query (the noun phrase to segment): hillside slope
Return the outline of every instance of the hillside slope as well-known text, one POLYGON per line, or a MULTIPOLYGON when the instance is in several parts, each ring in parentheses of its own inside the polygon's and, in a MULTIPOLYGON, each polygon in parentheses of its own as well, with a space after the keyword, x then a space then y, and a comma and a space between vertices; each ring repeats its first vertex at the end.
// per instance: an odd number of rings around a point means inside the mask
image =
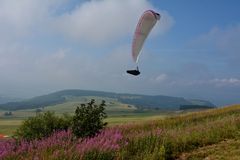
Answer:
POLYGON ((0 104, 4 104, 10 102, 16 101, 20 101, 22 99, 10 97, 2 96, 0 96, 0 104))
POLYGON ((19 102, 11 102, 3 104, 0 105, 0 109, 16 110, 23 109, 30 109, 48 106, 51 105, 60 104, 65 102, 72 98, 77 97, 91 96, 105 98, 110 98, 115 99, 120 102, 126 104, 133 105, 139 108, 150 108, 172 110, 178 110, 181 105, 199 105, 198 101, 202 103, 200 105, 205 104, 208 106, 213 107, 215 106, 211 103, 207 101, 202 100, 194 101, 187 100, 183 98, 179 97, 161 96, 163 95, 152 96, 148 95, 128 94, 123 94, 108 92, 97 91, 79 90, 75 89, 77 90, 64 90, 45 95, 36 97, 19 102))

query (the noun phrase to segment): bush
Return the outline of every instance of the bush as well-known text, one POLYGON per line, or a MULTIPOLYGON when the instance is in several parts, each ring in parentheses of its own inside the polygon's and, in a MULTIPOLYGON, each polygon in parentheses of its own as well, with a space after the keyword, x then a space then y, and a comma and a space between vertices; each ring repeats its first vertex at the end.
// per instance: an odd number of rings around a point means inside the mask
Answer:
POLYGON ((103 119, 107 117, 106 113, 104 111, 105 101, 104 101, 99 105, 95 105, 95 100, 90 100, 92 101, 86 104, 81 104, 81 107, 78 106, 73 117, 65 114, 62 117, 56 116, 54 112, 49 112, 49 111, 42 113, 38 113, 35 117, 31 117, 24 121, 22 125, 18 128, 15 134, 16 138, 20 139, 21 138, 27 140, 39 139, 50 136, 53 132, 63 130, 67 130, 71 128, 74 135, 78 138, 88 137, 92 137, 99 133, 101 129, 102 129, 108 124, 103 122, 103 119))
POLYGON ((10 110, 9 112, 5 112, 4 115, 5 116, 12 116, 13 114, 10 110))
POLYGON ((26 140, 41 139, 41 138, 50 136, 54 131, 61 130, 67 130, 71 125, 72 119, 73 118, 65 114, 64 116, 60 117, 55 115, 55 114, 56 113, 47 111, 48 112, 38 114, 34 117, 31 117, 24 121, 22 125, 18 128, 15 134, 16 137, 18 138, 22 138, 26 140))
POLYGON ((81 104, 81 107, 78 106, 76 110, 75 109, 75 114, 73 117, 73 121, 72 130, 75 136, 79 138, 79 137, 83 138, 84 137, 92 137, 99 133, 101 129, 102 129, 108 124, 103 122, 103 119, 107 117, 106 113, 103 111, 105 110, 104 106, 106 106, 104 101, 99 105, 95 105, 95 100, 92 99, 91 102, 90 102, 86 104, 81 104))

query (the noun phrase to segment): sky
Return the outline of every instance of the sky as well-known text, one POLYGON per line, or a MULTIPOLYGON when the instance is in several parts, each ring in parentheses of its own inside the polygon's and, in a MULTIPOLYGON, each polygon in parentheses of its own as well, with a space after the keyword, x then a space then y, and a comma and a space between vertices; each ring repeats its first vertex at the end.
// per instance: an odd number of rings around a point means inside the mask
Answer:
POLYGON ((0 0, 0 95, 24 98, 32 97, 65 89, 78 89, 107 91, 121 93, 130 93, 154 95, 164 95, 180 97, 191 99, 201 99, 208 100, 217 105, 226 105, 240 103, 240 72, 239 68, 240 50, 240 1, 233 0, 144 0, 28 0, 0 0), (131 45, 136 25, 142 13, 149 8, 161 14, 161 18, 148 37, 141 52, 138 65, 141 72, 140 76, 134 77, 125 72, 129 69, 134 69, 136 65, 131 58, 131 45))

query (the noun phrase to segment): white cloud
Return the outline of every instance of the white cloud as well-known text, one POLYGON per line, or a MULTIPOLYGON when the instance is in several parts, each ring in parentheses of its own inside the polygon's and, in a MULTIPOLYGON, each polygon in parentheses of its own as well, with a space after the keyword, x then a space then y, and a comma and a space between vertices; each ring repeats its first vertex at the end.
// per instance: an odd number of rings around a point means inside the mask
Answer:
POLYGON ((182 86, 200 86, 217 87, 228 87, 239 86, 240 88, 240 79, 236 78, 215 78, 211 79, 205 79, 189 80, 181 80, 175 81, 175 85, 182 86))
POLYGON ((227 86, 240 86, 240 79, 234 78, 226 78, 218 79, 220 78, 216 78, 209 81, 209 82, 213 84, 218 87, 227 86))
POLYGON ((240 39, 240 24, 236 24, 238 25, 232 25, 228 27, 224 28, 215 27, 213 28, 207 33, 200 36, 191 43, 191 46, 195 48, 202 49, 215 50, 219 53, 225 56, 229 57, 234 56, 232 57, 237 57, 239 58, 240 47, 239 43, 240 39))
POLYGON ((30 33, 33 31, 38 31, 42 28, 44 28, 49 25, 48 24, 50 20, 52 15, 56 8, 55 7, 59 6, 66 0, 50 0, 52 1, 44 0, 20 0, 22 1, 16 0, 1 0, 0 3, 0 33, 4 35, 6 31, 9 37, 9 35, 14 36, 21 36, 27 34, 25 33, 30 33))
POLYGON ((226 86, 237 85, 236 79, 230 77, 238 77, 239 73, 240 45, 239 46, 240 38, 240 24, 230 25, 226 27, 216 27, 212 28, 209 32, 201 35, 194 39, 187 47, 192 49, 192 57, 194 54, 193 60, 198 61, 207 66, 202 68, 202 75, 200 70, 195 70, 195 68, 190 67, 188 68, 200 76, 195 79, 199 83, 210 83, 215 86, 221 87, 226 86), (201 53, 198 53, 199 50, 205 50, 201 53), (204 80, 204 81, 199 82, 198 78, 204 80), (227 77, 225 78, 214 78, 216 77, 227 77))
POLYGON ((161 82, 165 82, 163 81, 167 80, 168 76, 167 75, 163 73, 163 74, 158 75, 154 80, 159 83, 161 82))
MULTIPOLYGON (((133 79, 126 75, 126 71, 132 63, 130 56, 130 44, 117 44, 118 48, 114 48, 112 44, 127 38, 131 38, 139 18, 144 10, 149 9, 155 10, 161 14, 162 18, 159 24, 154 30, 152 35, 166 32, 173 25, 174 21, 172 17, 165 11, 157 10, 148 0, 95 0, 82 2, 70 11, 62 10, 63 4, 72 3, 66 0, 0 0, 0 76, 1 74, 0 84, 1 92, 7 94, 10 92, 21 95, 41 94, 40 92, 52 91, 67 88, 77 88, 102 90, 121 91, 125 92, 135 88, 143 81, 147 79, 139 78, 133 79), (77 46, 80 43, 71 43, 72 39, 89 44, 106 44, 96 48, 87 49, 77 46), (107 51, 102 54, 98 53, 98 48, 100 52, 107 51), (98 82, 102 82, 100 86, 98 82)), ((164 75, 157 77, 159 82, 164 79, 164 75)))
MULTIPOLYGON (((69 37, 74 38, 83 42, 99 44, 109 43, 117 39, 122 38, 129 35, 132 36, 138 20, 143 11, 149 9, 155 9, 147 0, 110 0, 102 0, 96 1, 92 0, 84 3, 71 12, 70 13, 66 13, 56 19, 55 26, 60 32, 69 37)), ((173 18, 165 11, 159 11, 162 17, 158 26, 154 31, 156 33, 163 33, 170 29, 174 22, 173 18)))
POLYGON ((5 35, 5 38, 12 36, 20 36, 43 30, 46 32, 55 30, 56 28, 59 32, 57 33, 63 34, 68 37, 75 38, 80 40, 98 43, 110 42, 115 39, 121 38, 127 35, 132 35, 134 31, 137 21, 144 10, 151 9, 155 10, 161 14, 161 21, 153 32, 158 33, 164 33, 171 28, 174 23, 174 19, 165 11, 156 9, 149 1, 145 0, 94 0, 82 2, 76 7, 70 11, 63 10, 64 6, 72 2, 65 0, 20 0, 0 0, 0 33, 5 35), (60 9, 62 13, 57 13, 60 9))

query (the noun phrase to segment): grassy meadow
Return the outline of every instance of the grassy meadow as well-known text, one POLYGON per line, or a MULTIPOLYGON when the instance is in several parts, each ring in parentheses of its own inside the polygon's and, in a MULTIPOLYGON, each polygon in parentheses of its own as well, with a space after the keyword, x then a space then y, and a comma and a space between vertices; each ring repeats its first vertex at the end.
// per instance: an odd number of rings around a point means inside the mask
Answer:
POLYGON ((32 159, 36 158, 41 159, 51 159, 49 160, 62 159, 144 159, 148 160, 151 159, 177 159, 181 160, 186 159, 239 159, 240 147, 240 105, 233 106, 203 111, 199 112, 168 116, 163 118, 154 116, 152 118, 138 121, 142 123, 124 123, 116 125, 111 125, 100 134, 93 138, 73 140, 74 139, 71 131, 61 132, 56 132, 50 137, 43 139, 30 142, 21 141, 17 143, 13 141, 5 141, 0 143, 0 149, 1 151, 0 158, 9 160, 32 159))
MULTIPOLYGON (((161 111, 153 110, 138 110, 136 107, 125 104, 123 104, 119 102, 115 99, 109 98, 103 98, 106 102, 106 112, 108 116, 108 117, 105 122, 108 122, 110 126, 129 122, 133 122, 137 123, 139 122, 163 118, 171 114, 175 114, 172 112, 161 111)), ((0 134, 12 135, 17 128, 18 127, 19 127, 23 120, 27 119, 28 117, 32 117, 36 115, 36 109, 24 109, 26 110, 22 110, 12 111, 13 115, 9 116, 5 116, 4 113, 7 111, 0 110, 0 134)), ((87 96, 89 97, 68 97, 68 101, 64 103, 45 107, 43 109, 44 113, 46 111, 52 111, 56 113, 57 115, 61 115, 65 113, 72 115, 74 112, 77 106, 78 106, 82 103, 86 103, 90 101, 91 99, 95 99, 97 103, 101 103, 102 98, 96 97, 91 97, 87 96)))

